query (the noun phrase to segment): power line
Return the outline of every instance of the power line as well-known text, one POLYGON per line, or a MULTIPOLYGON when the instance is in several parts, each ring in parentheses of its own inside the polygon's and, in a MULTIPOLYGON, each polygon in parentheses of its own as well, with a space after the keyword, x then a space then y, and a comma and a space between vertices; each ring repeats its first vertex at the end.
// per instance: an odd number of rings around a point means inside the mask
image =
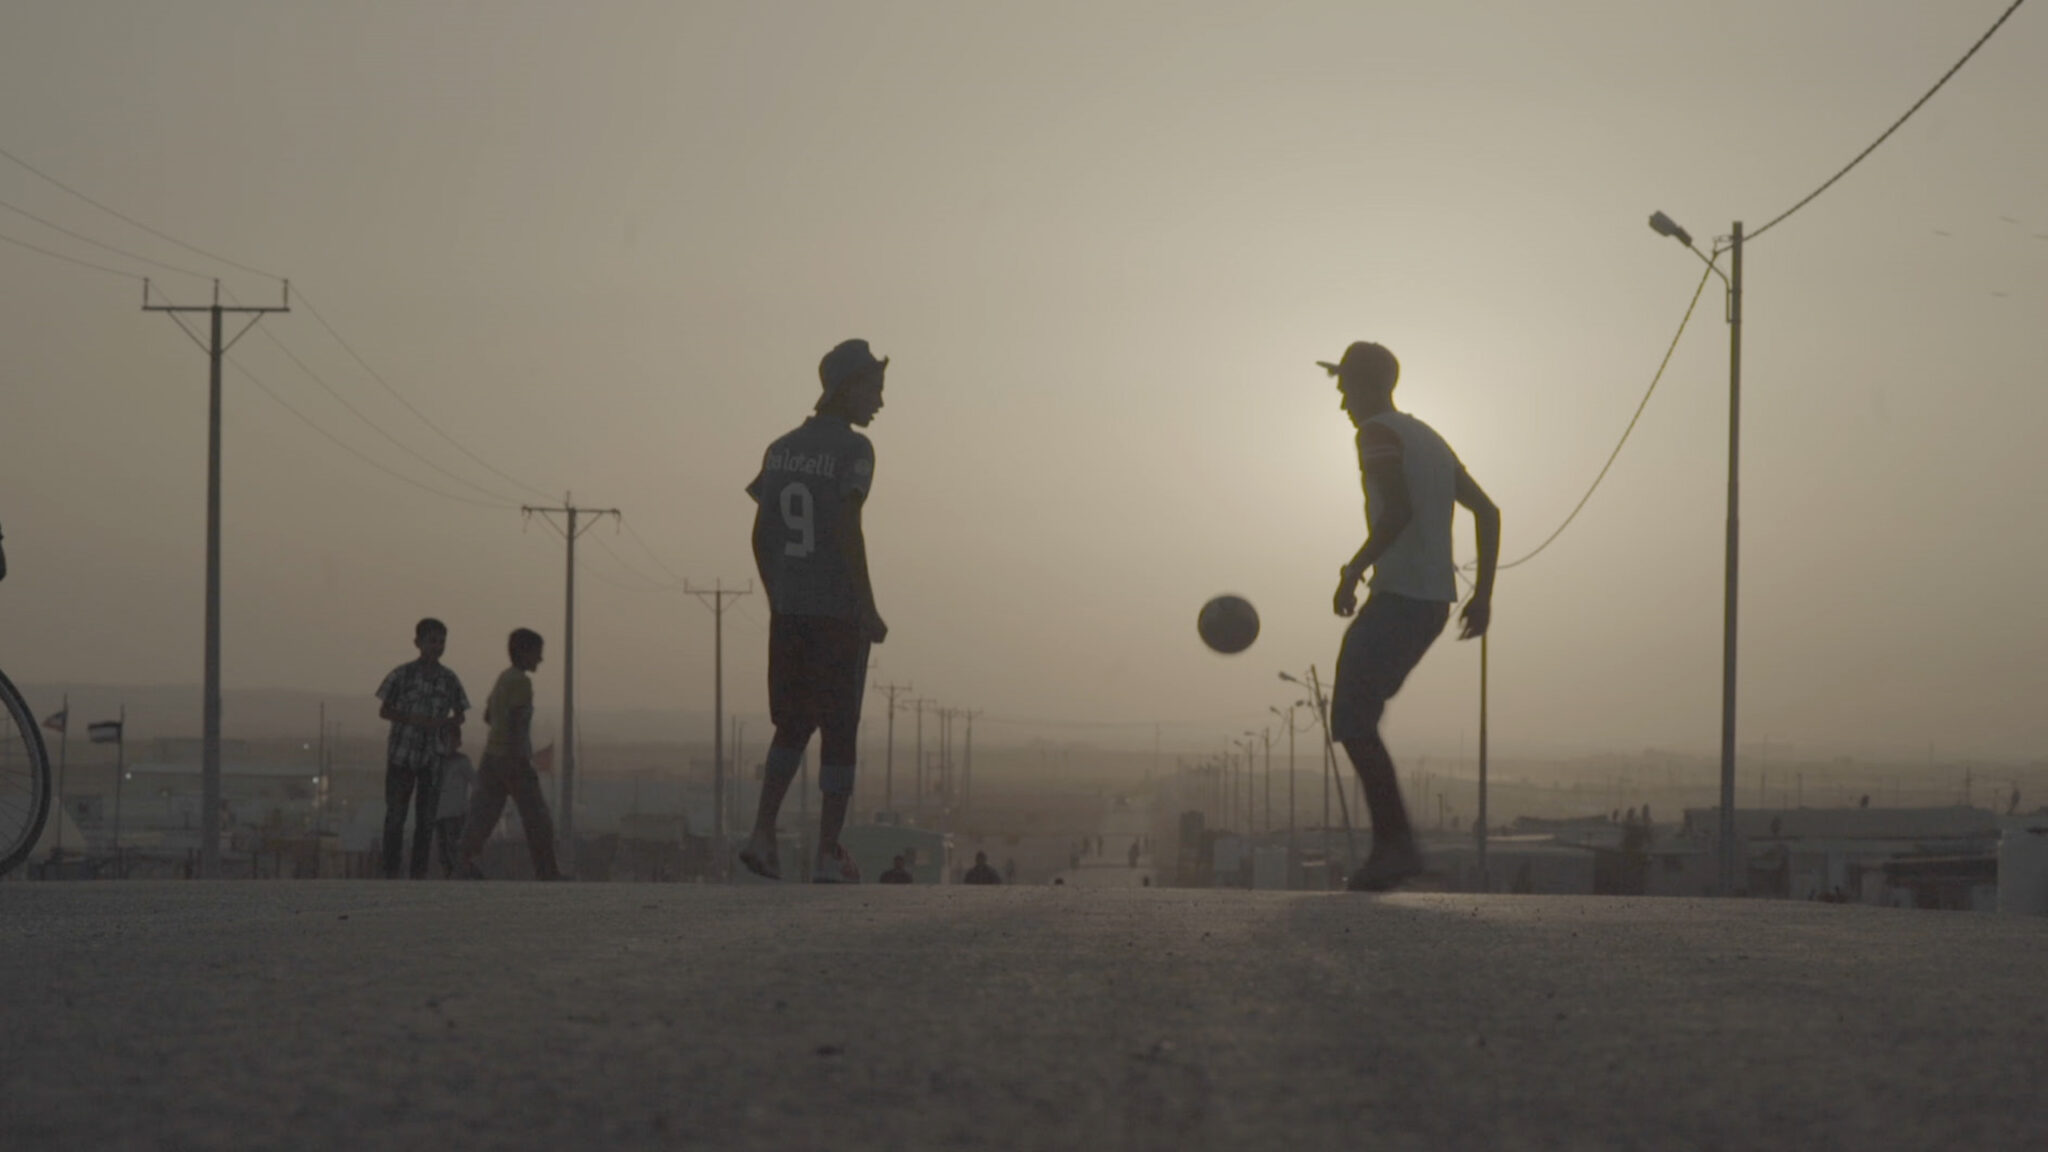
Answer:
MULTIPOLYGON (((550 494, 508 474, 477 455, 419 409, 378 372, 347 342, 302 291, 298 301, 342 348, 369 375, 426 426, 479 466, 521 489, 545 497, 550 494)), ((142 222, 103 203, 44 172, 15 154, 0 148, 0 155, 63 191, 136 228, 200 256, 255 275, 281 281, 279 276, 207 251, 142 222)), ((212 279, 204 274, 139 255, 75 232, 0 200, 1 206, 78 240, 128 258, 202 280, 212 279)), ((10 237, 0 237, 21 246, 95 270, 138 278, 134 274, 71 258, 10 237)), ((478 491, 496 498, 497 494, 426 459, 434 469, 478 491)), ((299 358, 276 341, 296 363, 299 358)), ((371 423, 344 400, 358 418, 371 423)), ((381 435, 390 435, 372 424, 381 435)), ((409 454, 419 455, 401 444, 409 454)), ((316 382, 328 387, 315 376, 316 382)))
POLYGON ((1845 176, 1890 137, 1948 82, 2008 20, 2026 0, 2013 0, 2012 4, 1948 71, 1896 121, 1840 170, 1808 195, 1748 235, 1746 239, 1752 241, 1805 206, 1845 176))
POLYGON ((482 501, 444 491, 414 479, 389 467, 332 434, 287 401, 248 369, 236 358, 228 357, 226 361, 266 395, 319 435, 364 463, 404 483, 441 498, 473 506, 497 509, 510 509, 517 506, 506 503, 482 501))
POLYGON ((502 479, 530 493, 546 498, 552 498, 550 494, 502 471, 470 450, 416 407, 368 363, 338 332, 325 318, 302 290, 298 295, 299 302, 360 367, 425 425, 471 460, 502 479))
MULTIPOLYGON (((1501 563, 1496 567, 1502 570, 1513 568, 1528 562, 1548 548, 1577 517, 1603 482, 1632 433, 1666 370, 1708 281, 1715 269, 1710 264, 1702 277, 1660 364, 1635 411, 1614 448, 1591 484, 1570 513, 1548 537, 1531 552, 1513 561, 1501 563)), ((1477 562, 1473 561, 1462 567, 1472 568, 1477 562)))
POLYGON ((654 563, 676 583, 682 583, 686 580, 668 567, 630 521, 624 521, 622 517, 621 522, 627 532, 654 563))
POLYGON ((49 183, 87 203, 143 231, 203 257, 242 271, 282 282, 282 277, 214 254, 160 231, 98 201, 42 171, 13 153, 0 148, 0 155, 49 183))
POLYGON ((205 274, 175 265, 168 264, 100 241, 55 223, 0 199, 0 209, 8 210, 59 233, 114 254, 172 272, 202 280, 213 279, 205 274))
POLYGON ((105 266, 60 253, 8 235, 0 232, 0 239, 10 243, 46 256, 93 270, 119 276, 139 282, 146 279, 138 274, 105 266))
POLYGON ((365 415, 314 371, 295 352, 265 329, 262 334, 268 339, 310 379, 359 421, 405 453, 446 477, 464 485, 485 496, 502 502, 499 506, 511 506, 503 494, 484 487, 448 469, 418 450, 406 444, 365 415))
MULTIPOLYGON (((624 570, 645 583, 647 587, 636 587, 629 590, 639 592, 665 590, 678 586, 681 582, 664 582, 649 575, 628 561, 599 536, 590 539, 624 570)), ((606 581, 616 587, 627 587, 612 581, 606 581)))

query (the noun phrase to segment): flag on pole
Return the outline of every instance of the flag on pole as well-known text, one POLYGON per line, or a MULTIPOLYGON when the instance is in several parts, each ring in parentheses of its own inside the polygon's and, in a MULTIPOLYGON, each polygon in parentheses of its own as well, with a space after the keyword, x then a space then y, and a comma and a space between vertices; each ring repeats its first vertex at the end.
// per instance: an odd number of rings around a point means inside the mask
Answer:
POLYGON ((533 759, 536 774, 546 774, 553 773, 555 754, 554 746, 550 744, 536 752, 533 759))
POLYGON ((122 741, 124 721, 116 721, 93 722, 88 725, 89 740, 93 743, 110 743, 122 741))
POLYGON ((42 723, 45 728, 62 733, 67 731, 68 719, 68 708, 53 713, 44 719, 42 723))

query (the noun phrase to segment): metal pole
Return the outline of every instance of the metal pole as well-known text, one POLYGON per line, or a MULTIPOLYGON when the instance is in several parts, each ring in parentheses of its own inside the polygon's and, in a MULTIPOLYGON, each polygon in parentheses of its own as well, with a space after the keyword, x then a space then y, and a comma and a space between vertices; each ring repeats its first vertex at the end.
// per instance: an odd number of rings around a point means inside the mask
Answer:
POLYGON ((561 813, 557 838, 561 854, 568 859, 567 873, 574 875, 577 870, 574 831, 574 784, 576 742, 574 724, 574 660, 575 550, 578 510, 565 494, 567 522, 563 688, 563 714, 560 733, 561 747, 559 784, 561 813))
MULTIPOLYGON (((125 879, 125 864, 121 843, 122 819, 122 800, 125 782, 125 703, 119 710, 119 724, 117 728, 116 805, 114 844, 116 859, 116 878, 125 879)), ((217 843, 215 847, 217 861, 217 843)))
POLYGON ((1726 521, 1721 753, 1721 884, 1723 895, 1735 895, 1737 888, 1736 835, 1734 825, 1736 763, 1736 708, 1739 554, 1739 482, 1741 326, 1743 267, 1743 224, 1738 220, 1732 225, 1732 270, 1728 300, 1730 335, 1729 452, 1726 521))
POLYGON ((216 282, 214 303, 210 310, 209 442, 204 623, 204 662, 202 762, 201 878, 214 879, 219 877, 220 729, 220 628, 221 454, 223 319, 216 282))
POLYGON ((888 694, 887 738, 885 756, 885 796, 884 809, 894 813, 893 797, 893 743, 894 719, 897 710, 893 691, 888 694))
POLYGON ((1489 777, 1488 773, 1489 657, 1489 635, 1481 634, 1480 705, 1478 748, 1478 794, 1477 815, 1474 832, 1476 844, 1478 873, 1482 891, 1491 892, 1487 853, 1488 799, 1489 777))
POLYGON ((1294 715, 1294 705, 1290 704, 1288 712, 1288 789, 1289 811, 1288 834, 1288 886, 1292 889, 1296 857, 1296 801, 1295 760, 1296 746, 1294 715))
POLYGON ((1269 728, 1261 730, 1261 736, 1264 752, 1264 795, 1265 810, 1262 831, 1270 832, 1272 825, 1272 783, 1271 779, 1272 761, 1272 752, 1269 728))
POLYGON ((914 806, 921 817, 923 808, 924 752, 922 741, 922 717, 925 705, 928 701, 924 698, 918 698, 912 702, 916 709, 917 718, 916 727, 916 763, 914 767, 914 806))
MULTIPOLYGON (((714 777, 713 781, 714 817, 713 839, 718 848, 716 870, 725 871, 726 850, 725 801, 726 776, 724 754, 724 721, 722 683, 722 610, 714 612, 714 777)), ((714 583, 714 594, 722 607, 723 593, 721 580, 714 583)))

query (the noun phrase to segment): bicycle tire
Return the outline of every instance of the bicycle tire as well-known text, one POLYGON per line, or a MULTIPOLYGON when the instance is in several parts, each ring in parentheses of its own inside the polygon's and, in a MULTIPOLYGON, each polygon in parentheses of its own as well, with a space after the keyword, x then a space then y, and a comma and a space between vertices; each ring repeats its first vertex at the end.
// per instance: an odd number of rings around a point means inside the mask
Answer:
POLYGON ((36 718, 12 682, 0 672, 0 875, 4 875, 27 859, 39 839, 48 818, 52 789, 50 767, 36 718))

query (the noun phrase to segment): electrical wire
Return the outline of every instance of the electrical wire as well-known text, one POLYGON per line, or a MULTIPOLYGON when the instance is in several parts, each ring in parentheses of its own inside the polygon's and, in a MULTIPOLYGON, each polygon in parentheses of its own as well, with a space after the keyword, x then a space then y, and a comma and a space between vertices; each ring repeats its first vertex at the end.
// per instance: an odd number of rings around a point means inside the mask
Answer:
POLYGON ((102 242, 53 222, 0 199, 0 209, 8 210, 59 233, 114 254, 175 273, 206 281, 214 278, 189 269, 169 264, 102 242))
MULTIPOLYGON (((364 414, 336 389, 315 372, 286 344, 264 327, 258 330, 311 380, 360 422, 403 452, 435 471, 495 501, 505 501, 505 494, 487 488, 451 471, 420 451, 408 445, 364 414)), ((230 301, 238 305, 239 301, 231 291, 226 291, 230 301)))
POLYGON ((266 395, 319 435, 368 465, 411 486, 441 498, 473 506, 497 509, 516 509, 518 505, 482 501, 444 491, 409 477, 372 458, 334 435, 291 404, 232 356, 227 356, 227 362, 266 395))
POLYGON ((1896 121, 1838 172, 1805 197, 1745 237, 1745 242, 1753 241, 1812 201, 1845 176, 1890 137, 1948 82, 2009 19, 2026 0, 2013 0, 2012 4, 1948 71, 1896 121))
POLYGON ((297 300, 360 367, 425 425, 469 459, 500 478, 543 499, 553 499, 554 495, 509 475, 473 452, 422 412, 370 365, 339 333, 327 320, 304 292, 296 293, 297 300))
POLYGON ((672 589, 674 585, 657 580, 630 563, 607 543, 601 536, 593 534, 589 539, 609 556, 625 571, 644 583, 640 585, 628 585, 603 577, 595 572, 589 573, 612 587, 637 594, 672 589))
MULTIPOLYGON (((1527 563, 1548 548, 1575 520, 1605 479, 1630 437, 1658 386, 1687 327, 1714 268, 1710 264, 1704 272, 1662 360, 1635 411, 1614 448, 1589 487, 1570 513, 1546 539, 1529 553, 1515 560, 1498 564, 1498 570, 1510 569, 1527 563)), ((1461 567, 1468 569, 1476 567, 1476 560, 1461 567)))
POLYGON ((684 578, 667 566, 630 521, 621 516, 618 521, 639 546, 661 571, 667 575, 673 584, 680 585, 685 582, 684 578))
POLYGON ((126 278, 140 283, 146 279, 140 275, 124 270, 116 269, 60 253, 8 235, 0 232, 0 239, 15 245, 43 255, 89 269, 126 278))
MULTIPOLYGON (((467 458, 503 480, 545 499, 551 494, 515 478, 473 452, 425 414, 383 377, 347 342, 302 291, 296 294, 299 302, 359 366, 421 422, 467 458)), ((283 283, 284 278, 202 249, 129 216, 68 185, 1 147, 0 155, 70 195, 142 231, 205 258, 233 268, 283 283)), ((202 273, 160 261, 101 242, 35 215, 1 200, 0 206, 85 243, 146 264, 202 280, 214 279, 202 273)), ((10 237, 0 236, 25 248, 100 271, 142 279, 134 274, 76 259, 10 237)), ((431 468, 497 500, 501 495, 451 472, 401 444, 401 448, 428 463, 431 468)), ((299 363, 299 358, 266 330, 265 335, 299 363)), ((339 396, 300 362, 299 366, 339 400, 339 396)), ((358 418, 370 423, 366 417, 342 400, 358 418)), ((370 425, 382 435, 399 443, 375 424, 370 425)))
POLYGON ((73 188, 1 147, 0 155, 67 193, 143 231, 203 257, 242 271, 282 282, 283 277, 216 255, 156 229, 112 208, 73 188))

